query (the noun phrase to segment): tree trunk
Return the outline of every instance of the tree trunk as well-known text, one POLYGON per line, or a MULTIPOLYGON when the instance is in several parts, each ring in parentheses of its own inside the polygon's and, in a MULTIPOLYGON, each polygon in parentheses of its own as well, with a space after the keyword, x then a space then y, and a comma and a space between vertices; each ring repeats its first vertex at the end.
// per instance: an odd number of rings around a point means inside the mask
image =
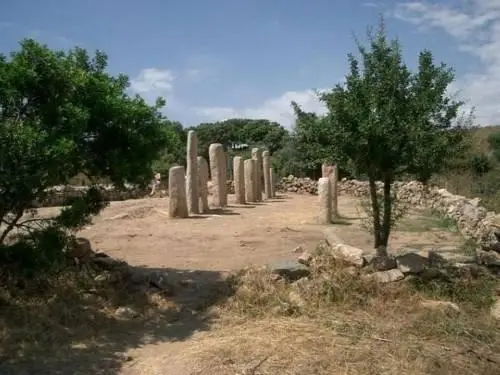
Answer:
POLYGON ((381 233, 380 214, 378 202, 376 183, 375 179, 371 176, 369 176, 369 180, 370 196, 372 208, 373 227, 374 237, 374 248, 377 249, 381 246, 381 240, 380 235, 381 233))
POLYGON ((387 256, 387 248, 390 235, 392 218, 392 203, 391 188, 392 178, 389 176, 385 176, 384 179, 383 196, 384 204, 383 221, 381 231, 381 239, 379 247, 377 249, 377 255, 383 256, 387 256))

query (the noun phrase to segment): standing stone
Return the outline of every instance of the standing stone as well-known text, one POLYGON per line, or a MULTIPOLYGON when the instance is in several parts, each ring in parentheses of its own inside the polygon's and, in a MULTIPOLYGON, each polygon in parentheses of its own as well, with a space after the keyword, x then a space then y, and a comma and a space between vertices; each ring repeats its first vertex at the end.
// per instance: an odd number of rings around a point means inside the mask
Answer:
POLYGON ((333 168, 332 173, 330 177, 331 183, 332 208, 332 212, 333 218, 337 218, 339 217, 338 206, 338 169, 337 165, 334 165, 333 168))
POLYGON ((318 220, 320 224, 327 224, 331 223, 332 211, 331 185, 329 177, 321 177, 318 182, 319 208, 319 215, 318 220))
POLYGON ((208 186, 207 186, 209 174, 209 169, 208 164, 205 158, 201 156, 198 156, 197 159, 198 172, 199 192, 200 196, 199 203, 200 212, 204 213, 209 211, 208 198, 208 186))
POLYGON ((338 208, 338 170, 337 165, 330 165, 326 163, 322 163, 322 176, 330 179, 331 186, 332 206, 332 213, 333 217, 337 218, 339 217, 338 208))
POLYGON ((187 176, 186 181, 186 191, 187 199, 188 211, 193 214, 200 214, 199 205, 199 188, 198 173, 197 150, 197 139, 195 131, 189 130, 187 137, 187 165, 186 172, 187 176))
POLYGON ((256 161, 253 159, 244 160, 244 180, 246 200, 248 202, 256 202, 256 184, 255 180, 256 174, 255 170, 256 168, 256 161))
POLYGON ((235 156, 233 159, 233 176, 234 190, 236 199, 236 203, 241 204, 246 204, 245 190, 246 192, 245 185, 244 162, 241 156, 235 156))
POLYGON ((169 217, 174 218, 188 218, 188 210, 186 194, 185 172, 185 168, 182 166, 175 166, 170 168, 169 173, 169 217))
POLYGON ((223 144, 211 144, 209 147, 209 153, 211 178, 213 186, 213 205, 216 207, 223 207, 227 205, 226 166, 226 162, 223 149, 223 144))
POLYGON ((266 198, 267 199, 272 199, 271 188, 270 163, 270 154, 268 150, 262 152, 262 168, 264 183, 264 187, 266 198))
POLYGON ((274 172, 273 168, 269 168, 270 184, 270 195, 273 199, 275 196, 275 179, 274 172))
POLYGON ((262 180, 263 176, 262 169, 262 154, 260 149, 258 148, 253 148, 252 151, 252 157, 256 162, 255 172, 256 174, 256 201, 262 201, 262 180))

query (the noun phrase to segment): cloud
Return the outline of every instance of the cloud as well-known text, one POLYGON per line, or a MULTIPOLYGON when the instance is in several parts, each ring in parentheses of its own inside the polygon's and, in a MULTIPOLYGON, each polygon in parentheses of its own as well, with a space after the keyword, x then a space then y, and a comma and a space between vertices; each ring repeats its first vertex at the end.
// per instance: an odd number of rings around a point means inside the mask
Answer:
POLYGON ((436 29, 441 29, 456 39, 459 50, 473 55, 482 62, 482 68, 478 71, 458 77, 452 88, 460 91, 460 97, 470 105, 476 107, 476 117, 478 122, 482 124, 498 124, 500 117, 500 107, 497 102, 500 95, 500 0, 470 0, 461 4, 457 2, 454 6, 424 2, 409 2, 401 3, 394 8, 393 16, 399 19, 418 26, 422 31, 436 29))
POLYGON ((374 3, 374 2, 367 1, 360 4, 364 7, 373 8, 379 8, 379 4, 374 3))
POLYGON ((200 69, 186 69, 185 71, 185 75, 190 81, 197 82, 201 79, 202 74, 202 70, 200 69))
MULTIPOLYGON (((221 121, 232 118, 243 118, 266 119, 277 122, 286 127, 290 128, 294 123, 295 118, 291 104, 292 100, 296 102, 301 106, 303 110, 308 112, 325 113, 326 109, 318 99, 316 92, 313 90, 306 90, 304 91, 288 91, 278 97, 268 99, 261 105, 254 107, 245 108, 219 107, 198 108, 196 111, 200 115, 206 117, 211 121, 221 121)), ((326 90, 322 89, 317 91, 322 92, 326 90)))
POLYGON ((133 93, 141 95, 145 99, 150 102, 154 102, 157 97, 161 96, 169 100, 171 104, 172 98, 174 75, 171 70, 165 70, 154 68, 147 68, 142 70, 141 70, 137 77, 130 80, 130 89, 133 93))

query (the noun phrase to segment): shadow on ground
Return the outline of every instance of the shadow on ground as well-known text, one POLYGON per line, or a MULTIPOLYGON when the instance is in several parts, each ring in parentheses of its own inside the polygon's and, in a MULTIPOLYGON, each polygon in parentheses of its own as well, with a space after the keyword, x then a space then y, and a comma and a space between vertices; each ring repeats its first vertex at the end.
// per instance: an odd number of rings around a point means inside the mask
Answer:
POLYGON ((211 322, 209 317, 203 313, 206 308, 228 297, 232 292, 230 286, 219 272, 196 270, 162 269, 147 269, 139 267, 128 267, 132 274, 139 275, 143 271, 156 274, 154 282, 141 280, 136 290, 130 290, 130 282, 122 279, 102 283, 95 281, 102 279, 107 272, 95 274, 73 272, 69 275, 61 276, 55 281, 37 281, 36 285, 19 285, 13 288, 0 288, 0 375, 104 374, 109 375, 118 374, 125 363, 135 360, 126 355, 127 350, 158 342, 172 342, 185 340, 196 332, 210 329, 211 322), (158 286, 166 279, 168 287, 158 286))

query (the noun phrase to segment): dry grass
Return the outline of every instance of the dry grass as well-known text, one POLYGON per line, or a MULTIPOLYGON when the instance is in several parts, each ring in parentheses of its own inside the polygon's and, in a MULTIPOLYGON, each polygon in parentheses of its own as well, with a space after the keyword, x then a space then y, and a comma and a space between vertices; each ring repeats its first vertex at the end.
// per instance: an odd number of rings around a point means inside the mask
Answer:
POLYGON ((219 317, 218 327, 202 341, 195 344, 184 355, 197 359, 200 374, 285 374, 478 374, 497 374, 500 363, 500 326, 488 316, 489 300, 484 298, 481 303, 464 295, 476 293, 481 286, 484 294, 493 293, 494 283, 489 276, 480 274, 470 280, 470 288, 464 287, 454 295, 444 290, 439 293, 430 285, 427 289, 424 279, 417 283, 404 282, 382 286, 366 281, 351 269, 335 263, 327 254, 316 257, 311 278, 290 284, 280 280, 276 281, 264 270, 248 270, 235 278, 236 294, 218 309, 219 317), (430 309, 421 303, 430 296, 461 303, 459 312, 445 306, 430 309))

